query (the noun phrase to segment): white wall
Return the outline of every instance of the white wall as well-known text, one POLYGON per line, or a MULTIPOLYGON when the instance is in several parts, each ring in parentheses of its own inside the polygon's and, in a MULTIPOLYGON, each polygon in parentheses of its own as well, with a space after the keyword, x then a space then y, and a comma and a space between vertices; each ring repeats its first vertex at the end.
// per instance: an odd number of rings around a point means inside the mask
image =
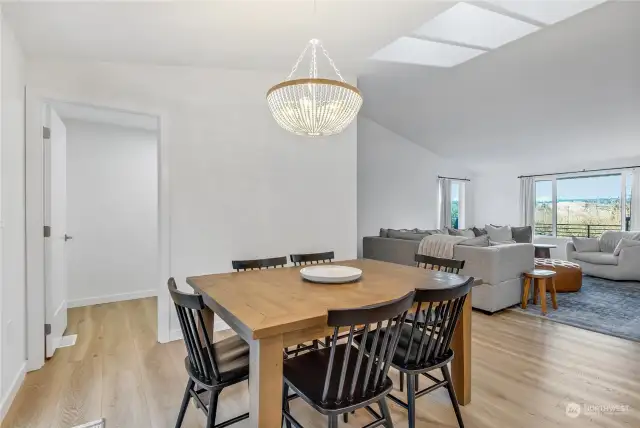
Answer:
MULTIPOLYGON (((478 174, 475 181, 476 191, 474 216, 480 226, 488 223, 516 225, 520 225, 519 210, 519 196, 520 186, 518 176, 524 175, 579 171, 584 169, 619 168, 640 165, 640 157, 629 157, 617 159, 583 163, 577 163, 565 159, 565 164, 561 167, 556 166, 557 160, 553 167, 516 158, 508 169, 502 169, 494 173, 478 174)), ((566 259, 566 244, 570 239, 566 238, 538 237, 534 240, 541 243, 554 244, 559 247, 551 250, 551 256, 555 258, 566 259)))
POLYGON ((377 236, 380 228, 413 228, 432 229, 437 227, 438 215, 438 175, 467 178, 472 178, 471 182, 467 183, 466 198, 467 209, 466 226, 474 225, 473 197, 475 185, 471 172, 388 130, 367 117, 360 116, 358 127, 358 240, 360 249, 363 236, 377 236))
POLYGON ((20 385, 24 374, 26 353, 25 262, 25 159, 24 132, 24 60, 22 52, 10 28, 0 19, 1 33, 1 95, 0 99, 1 117, 0 135, 1 149, 1 185, 0 238, 2 247, 0 267, 1 277, 0 290, 1 297, 0 316, 1 328, 0 353, 0 392, 0 419, 3 417, 20 385))
POLYGON ((67 243, 67 300, 70 307, 151 295, 157 293, 157 230, 158 208, 157 137, 155 132, 85 121, 64 119, 67 135, 67 233, 74 238, 67 243))
MULTIPOLYGON (((281 73, 95 63, 33 62, 28 65, 28 85, 50 98, 161 115, 161 139, 167 148, 168 176, 170 191, 170 272, 183 284, 185 276, 230 271, 232 259, 286 255, 292 252, 334 250, 338 260, 356 257, 356 172, 357 128, 355 122, 340 135, 318 139, 310 139, 290 134, 278 127, 271 116, 265 101, 266 90, 283 78, 281 73)), ((161 310, 169 310, 165 277, 159 281, 161 310)), ((175 318, 171 330, 179 328, 175 318)))

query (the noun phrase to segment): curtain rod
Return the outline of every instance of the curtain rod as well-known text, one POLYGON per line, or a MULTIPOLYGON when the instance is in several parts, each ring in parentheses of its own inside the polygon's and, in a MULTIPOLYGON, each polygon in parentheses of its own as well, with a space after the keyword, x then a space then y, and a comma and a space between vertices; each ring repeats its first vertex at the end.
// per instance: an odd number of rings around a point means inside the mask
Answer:
POLYGON ((471 181, 470 179, 466 178, 465 178, 447 177, 438 175, 438 178, 443 179, 457 180, 462 181, 471 181))
POLYGON ((613 168, 607 168, 593 169, 589 170, 585 169, 577 171, 561 172, 541 174, 525 175, 519 176, 516 178, 536 177, 554 175, 561 175, 581 173, 590 172, 598 172, 605 171, 620 170, 640 168, 640 164, 636 166, 632 166, 613 168))

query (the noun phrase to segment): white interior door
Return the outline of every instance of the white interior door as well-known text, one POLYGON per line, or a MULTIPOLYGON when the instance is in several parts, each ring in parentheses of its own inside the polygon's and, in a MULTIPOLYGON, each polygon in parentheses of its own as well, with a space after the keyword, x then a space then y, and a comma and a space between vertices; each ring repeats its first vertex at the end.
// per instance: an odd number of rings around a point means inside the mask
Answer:
POLYGON ((43 119, 44 169, 45 267, 45 335, 46 358, 53 356, 67 327, 67 305, 66 248, 68 239, 66 226, 67 188, 66 177, 67 173, 66 164, 66 127, 60 118, 50 106, 44 105, 43 119))

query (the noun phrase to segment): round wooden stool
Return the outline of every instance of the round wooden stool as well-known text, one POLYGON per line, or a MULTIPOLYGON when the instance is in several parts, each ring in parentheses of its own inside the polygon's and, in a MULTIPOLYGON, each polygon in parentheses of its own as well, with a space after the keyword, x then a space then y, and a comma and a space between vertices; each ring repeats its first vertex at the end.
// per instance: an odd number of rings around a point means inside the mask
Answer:
POLYGON ((547 288, 551 294, 553 310, 558 309, 555 282, 556 271, 536 269, 524 273, 524 285, 522 297, 522 308, 526 310, 531 284, 533 281, 533 304, 537 306, 538 297, 539 295, 541 302, 541 308, 542 314, 546 315, 547 312, 546 301, 547 288))

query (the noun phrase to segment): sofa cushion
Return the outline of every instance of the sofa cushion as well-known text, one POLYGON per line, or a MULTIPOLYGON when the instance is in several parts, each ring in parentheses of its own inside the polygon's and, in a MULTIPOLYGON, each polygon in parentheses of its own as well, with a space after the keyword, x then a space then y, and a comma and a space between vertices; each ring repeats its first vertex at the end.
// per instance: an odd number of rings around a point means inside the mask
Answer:
POLYGON ((496 226, 488 224, 484 226, 489 236, 490 241, 499 242, 504 242, 509 241, 513 239, 513 238, 510 226, 496 226))
POLYGON ((526 226, 522 227, 511 227, 512 235, 512 239, 517 243, 532 243, 532 235, 533 235, 531 226, 526 226))
POLYGON ((388 237, 388 229, 380 228, 379 235, 379 237, 388 237))
POLYGON ((508 245, 518 243, 514 240, 511 240, 499 242, 495 241, 489 240, 490 247, 491 246, 508 245))
POLYGON ((469 246, 484 247, 488 247, 489 245, 489 240, 488 235, 482 235, 484 236, 480 236, 473 238, 468 239, 457 244, 458 245, 469 246))
POLYGON ((577 252, 596 252, 600 251, 599 242, 598 238, 588 238, 572 237, 573 244, 577 252))
POLYGON ((640 233, 636 231, 635 232, 617 231, 605 231, 599 239, 599 248, 601 252, 613 253, 618 243, 622 238, 631 239, 640 239, 640 233))
POLYGON ((415 232, 420 233, 425 233, 431 235, 441 234, 448 235, 449 233, 446 227, 442 229, 426 230, 414 229, 415 232))
POLYGON ((572 256, 577 260, 593 264, 606 265, 618 265, 618 257, 613 255, 612 253, 598 252, 577 252, 572 256))
POLYGON ((476 236, 488 235, 486 229, 482 228, 471 227, 474 232, 476 236))
POLYGON ((615 256, 619 256, 622 249, 630 247, 639 246, 640 246, 640 240, 636 240, 632 239, 622 238, 619 242, 614 250, 613 255, 615 256))
POLYGON ((456 229, 447 227, 448 234, 454 236, 463 236, 469 238, 473 238, 476 236, 472 229, 456 229))
POLYGON ((426 236, 431 235, 428 233, 417 233, 412 230, 402 229, 398 230, 392 229, 387 229, 387 237, 395 239, 414 240, 420 241, 426 236))

